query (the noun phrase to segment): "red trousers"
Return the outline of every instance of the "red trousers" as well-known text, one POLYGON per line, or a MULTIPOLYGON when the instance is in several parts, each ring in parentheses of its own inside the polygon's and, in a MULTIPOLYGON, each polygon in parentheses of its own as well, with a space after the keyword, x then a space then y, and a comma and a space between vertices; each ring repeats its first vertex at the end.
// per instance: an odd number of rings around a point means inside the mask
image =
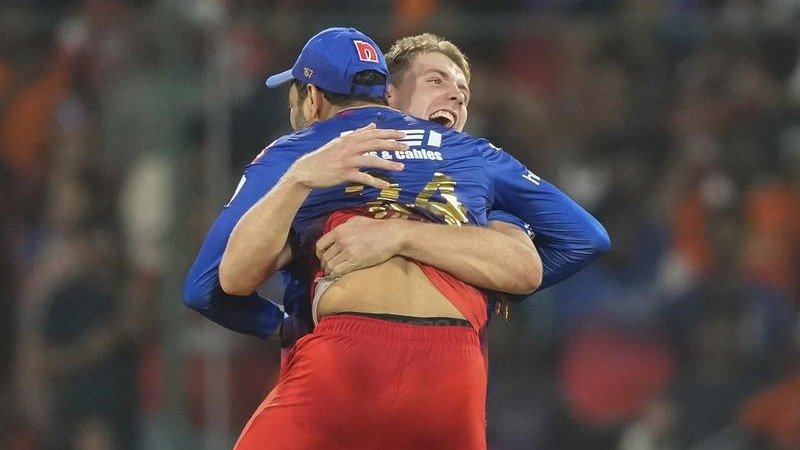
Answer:
POLYGON ((298 341, 289 356, 279 382, 256 411, 242 432, 235 446, 235 450, 285 450, 340 449, 417 450, 421 449, 458 450, 486 449, 485 422, 485 406, 487 375, 478 336, 473 327, 412 325, 350 315, 324 317, 313 332, 298 341))

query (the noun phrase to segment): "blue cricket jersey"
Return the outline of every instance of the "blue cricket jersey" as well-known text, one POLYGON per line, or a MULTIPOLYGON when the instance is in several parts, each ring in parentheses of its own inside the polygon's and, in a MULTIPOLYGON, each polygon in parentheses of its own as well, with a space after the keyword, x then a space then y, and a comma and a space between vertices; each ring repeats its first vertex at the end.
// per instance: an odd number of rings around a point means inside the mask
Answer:
POLYGON ((269 191, 296 160, 340 136, 373 122, 380 128, 401 130, 410 149, 406 151, 372 151, 375 156, 405 163, 404 170, 398 172, 376 171, 371 173, 392 182, 391 187, 381 190, 361 185, 344 185, 312 190, 295 217, 292 227, 293 255, 298 256, 283 271, 285 286, 284 307, 289 314, 298 313, 308 302, 314 242, 319 238, 325 219, 333 211, 365 205, 396 205, 435 222, 457 225, 485 226, 490 219, 513 223, 534 233, 534 240, 544 268, 541 290, 577 272, 610 248, 609 236, 598 221, 561 191, 536 175, 509 154, 485 140, 452 130, 432 122, 411 117, 389 108, 376 106, 344 110, 329 120, 318 122, 305 129, 283 137, 270 144, 246 169, 235 194, 211 228, 189 273, 184 288, 184 302, 210 319, 232 330, 259 336, 267 336, 274 333, 283 317, 279 307, 255 293, 244 297, 228 295, 221 290, 218 277, 219 264, 231 231, 243 214, 269 191))

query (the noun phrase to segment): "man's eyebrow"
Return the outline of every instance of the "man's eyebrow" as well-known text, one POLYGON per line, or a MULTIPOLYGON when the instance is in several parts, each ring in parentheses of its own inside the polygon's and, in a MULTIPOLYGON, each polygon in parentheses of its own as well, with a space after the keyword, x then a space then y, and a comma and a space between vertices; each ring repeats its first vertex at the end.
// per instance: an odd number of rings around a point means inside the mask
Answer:
POLYGON ((423 74, 428 75, 426 74, 434 73, 446 78, 450 78, 450 75, 444 71, 440 69, 436 68, 429 68, 424 70, 423 74))
MULTIPOLYGON (((445 78, 450 79, 453 77, 450 74, 440 69, 436 68, 428 68, 423 71, 423 75, 427 75, 433 73, 437 74, 445 78)), ((471 93, 468 85, 464 83, 458 83, 459 89, 464 89, 467 93, 471 93)))

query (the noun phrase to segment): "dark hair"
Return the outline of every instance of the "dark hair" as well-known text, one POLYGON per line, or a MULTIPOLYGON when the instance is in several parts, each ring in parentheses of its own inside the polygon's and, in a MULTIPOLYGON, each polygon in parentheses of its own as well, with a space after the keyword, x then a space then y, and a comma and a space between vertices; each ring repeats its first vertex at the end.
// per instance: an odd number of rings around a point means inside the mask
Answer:
MULTIPOLYGON (((317 88, 323 95, 325 99, 334 105, 341 106, 345 106, 357 102, 368 102, 383 105, 389 104, 385 96, 378 97, 365 94, 343 94, 331 92, 317 86, 317 88)), ((386 84, 386 76, 374 70, 364 70, 356 73, 353 77, 353 84, 363 86, 378 86, 386 84)), ((309 84, 295 79, 293 82, 297 89, 298 95, 298 101, 302 102, 305 98, 307 94, 306 86, 309 84)))

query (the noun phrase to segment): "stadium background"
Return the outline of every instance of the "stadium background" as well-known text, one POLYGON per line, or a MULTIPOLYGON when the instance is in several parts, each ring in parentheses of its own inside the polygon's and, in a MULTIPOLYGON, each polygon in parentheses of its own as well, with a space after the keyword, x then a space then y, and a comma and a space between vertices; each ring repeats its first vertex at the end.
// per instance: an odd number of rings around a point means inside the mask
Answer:
POLYGON ((614 251, 568 281, 538 294, 513 310, 510 325, 492 321, 488 432, 491 449, 629 450, 800 449, 800 63, 800 4, 794 0, 384 0, 369 2, 318 0, 7 0, 0 4, 0 266, 0 449, 227 449, 277 375, 278 343, 236 335, 206 321, 180 303, 181 282, 206 229, 233 190, 241 167, 272 139, 288 130, 285 95, 263 89, 264 75, 289 67, 307 37, 328 25, 353 25, 372 35, 385 50, 396 37, 428 30, 449 38, 466 52, 474 69, 468 131, 491 139, 584 204, 608 227, 614 251))

